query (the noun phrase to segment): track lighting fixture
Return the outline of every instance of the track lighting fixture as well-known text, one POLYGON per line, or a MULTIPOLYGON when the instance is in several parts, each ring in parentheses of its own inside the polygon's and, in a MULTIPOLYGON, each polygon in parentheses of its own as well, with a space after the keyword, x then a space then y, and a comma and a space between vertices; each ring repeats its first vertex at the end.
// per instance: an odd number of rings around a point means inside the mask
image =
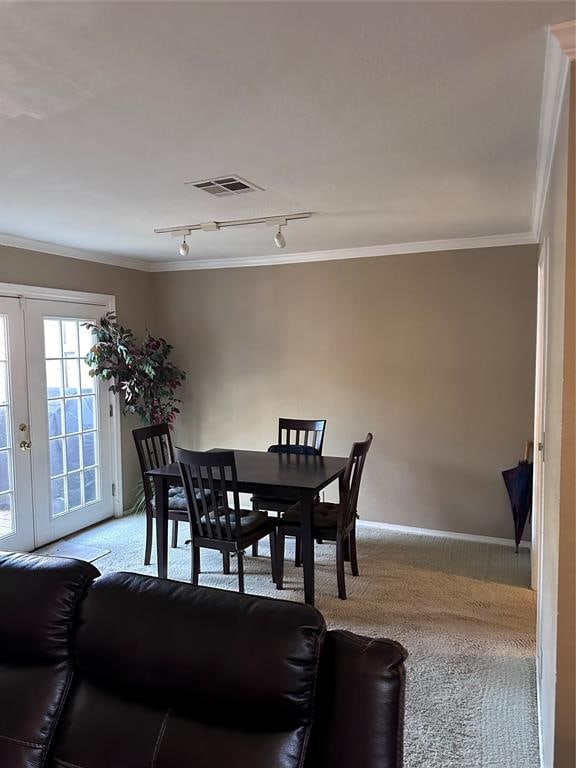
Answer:
POLYGON ((186 241, 186 237, 193 231, 201 230, 206 232, 217 231, 224 228, 258 224, 263 224, 275 227, 277 231, 274 238, 275 245, 280 249, 286 248, 286 241, 281 229, 286 226, 289 221, 308 218, 312 216, 311 212, 301 213, 287 214, 280 216, 270 216, 248 219, 219 221, 215 221, 164 228, 157 228, 153 231, 160 234, 169 233, 177 237, 184 237, 179 247, 179 252, 182 257, 186 257, 189 252, 189 246, 186 241))
POLYGON ((278 229, 274 239, 276 245, 279 249, 283 249, 286 245, 286 241, 284 236, 282 233, 282 229, 281 225, 278 225, 278 229))

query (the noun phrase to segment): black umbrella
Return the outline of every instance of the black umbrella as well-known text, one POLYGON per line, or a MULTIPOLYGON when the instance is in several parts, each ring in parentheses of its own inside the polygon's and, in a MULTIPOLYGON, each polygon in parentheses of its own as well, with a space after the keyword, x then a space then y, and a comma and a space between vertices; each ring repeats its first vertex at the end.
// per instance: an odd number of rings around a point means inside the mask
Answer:
POLYGON ((515 531, 516 553, 528 518, 531 512, 532 504, 533 472, 533 463, 528 461, 529 453, 534 443, 527 441, 525 449, 524 459, 520 461, 516 467, 503 471, 502 474, 508 493, 511 502, 515 531))

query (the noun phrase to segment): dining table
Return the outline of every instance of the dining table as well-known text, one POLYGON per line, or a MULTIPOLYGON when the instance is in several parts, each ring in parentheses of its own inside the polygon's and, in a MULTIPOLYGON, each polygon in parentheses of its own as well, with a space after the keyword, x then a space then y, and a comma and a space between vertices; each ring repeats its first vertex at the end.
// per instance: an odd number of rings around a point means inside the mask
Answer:
MULTIPOLYGON (((320 492, 335 481, 341 484, 347 462, 347 458, 246 450, 216 448, 211 450, 233 450, 236 464, 238 492, 293 500, 301 504, 302 536, 302 558, 305 602, 313 606, 315 597, 314 567, 313 510, 315 499, 320 492)), ((146 472, 155 485, 155 520, 158 576, 165 579, 168 574, 168 494, 170 486, 183 486, 178 463, 172 463, 146 472)))

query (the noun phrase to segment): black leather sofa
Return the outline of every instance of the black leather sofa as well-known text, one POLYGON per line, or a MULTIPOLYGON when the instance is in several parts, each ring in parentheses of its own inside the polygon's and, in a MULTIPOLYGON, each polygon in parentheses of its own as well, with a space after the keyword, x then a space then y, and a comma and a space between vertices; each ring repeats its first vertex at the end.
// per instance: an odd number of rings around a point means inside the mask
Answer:
POLYGON ((321 613, 306 605, 199 587, 127 573, 103 576, 88 562, 0 552, 0 768, 234 768, 399 768, 402 764, 405 652, 399 644, 388 640, 371 639, 340 631, 327 631, 321 613))

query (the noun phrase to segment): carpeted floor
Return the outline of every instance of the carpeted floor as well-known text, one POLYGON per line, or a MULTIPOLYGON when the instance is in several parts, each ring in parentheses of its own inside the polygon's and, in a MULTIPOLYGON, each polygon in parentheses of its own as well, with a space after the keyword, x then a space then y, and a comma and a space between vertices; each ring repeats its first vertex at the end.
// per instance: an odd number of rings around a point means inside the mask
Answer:
MULTIPOLYGON (((347 577, 349 600, 337 600, 333 544, 316 545, 316 603, 330 627, 348 628, 364 635, 391 637, 401 642, 409 651, 405 735, 405 768, 535 768, 539 767, 535 678, 535 599, 529 588, 529 557, 527 549, 516 555, 510 547, 407 534, 393 533, 377 527, 359 527, 359 578, 347 577)), ((144 522, 140 516, 110 521, 68 538, 76 543, 111 550, 94 564, 103 573, 121 570, 155 575, 155 565, 143 566, 144 522)), ((278 593, 272 585, 267 545, 262 541, 260 558, 246 558, 246 591, 294 600, 303 600, 301 571, 287 561, 284 591, 278 593)), ((222 576, 220 556, 203 550, 201 584, 236 590, 236 575, 222 576)), ((178 549, 170 551, 169 578, 185 581, 189 580, 190 557, 183 525, 178 549)))

